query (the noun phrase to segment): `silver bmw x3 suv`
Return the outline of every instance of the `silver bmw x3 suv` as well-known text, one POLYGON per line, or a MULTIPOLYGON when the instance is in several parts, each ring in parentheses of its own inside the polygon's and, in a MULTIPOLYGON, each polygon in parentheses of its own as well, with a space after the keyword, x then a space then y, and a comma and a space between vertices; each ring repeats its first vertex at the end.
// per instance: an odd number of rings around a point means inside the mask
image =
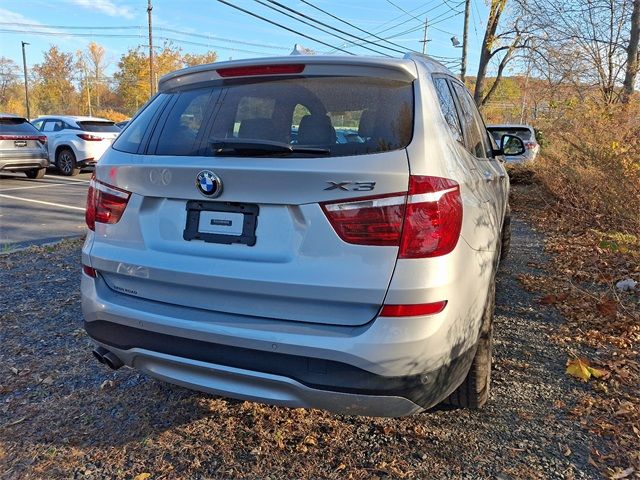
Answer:
POLYGON ((404 59, 304 56, 223 62, 180 70, 161 78, 158 94, 142 109, 98 162, 88 195, 86 218, 90 230, 83 248, 82 302, 86 331, 97 344, 94 356, 114 369, 126 364, 161 380, 220 395, 292 407, 315 407, 343 413, 380 416, 404 416, 446 402, 475 409, 487 400, 490 379, 492 320, 497 265, 508 244, 508 179, 501 160, 503 152, 491 139, 467 90, 445 67, 426 57, 408 54, 404 59))

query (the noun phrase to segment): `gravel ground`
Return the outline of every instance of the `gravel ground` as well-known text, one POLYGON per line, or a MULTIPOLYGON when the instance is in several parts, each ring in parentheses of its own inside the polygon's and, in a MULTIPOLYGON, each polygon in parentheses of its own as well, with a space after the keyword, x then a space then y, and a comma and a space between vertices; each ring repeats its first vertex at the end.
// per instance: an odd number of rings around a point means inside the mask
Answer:
POLYGON ((314 410, 293 410, 218 398, 158 382, 127 368, 113 372, 95 362, 90 352, 90 343, 83 331, 79 299, 79 241, 0 256, 0 478, 130 478, 148 472, 151 478, 427 478, 596 478, 598 474, 588 461, 591 449, 600 447, 580 426, 580 419, 568 413, 586 387, 564 374, 566 355, 548 339, 562 321, 552 309, 540 306, 534 296, 522 289, 517 277, 523 274, 536 274, 545 265, 541 235, 514 218, 512 249, 499 277, 495 326, 495 368, 490 403, 482 411, 438 410, 400 419, 380 419, 340 416, 314 410))

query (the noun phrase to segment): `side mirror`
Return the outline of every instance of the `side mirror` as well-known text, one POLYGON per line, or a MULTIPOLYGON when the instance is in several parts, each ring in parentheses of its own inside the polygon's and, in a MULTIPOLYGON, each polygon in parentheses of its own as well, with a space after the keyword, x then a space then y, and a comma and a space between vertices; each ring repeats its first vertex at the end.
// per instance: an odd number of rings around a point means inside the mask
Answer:
POLYGON ((523 140, 517 136, 513 135, 506 134, 501 137, 500 148, 502 155, 507 156, 516 156, 524 154, 526 150, 523 140))

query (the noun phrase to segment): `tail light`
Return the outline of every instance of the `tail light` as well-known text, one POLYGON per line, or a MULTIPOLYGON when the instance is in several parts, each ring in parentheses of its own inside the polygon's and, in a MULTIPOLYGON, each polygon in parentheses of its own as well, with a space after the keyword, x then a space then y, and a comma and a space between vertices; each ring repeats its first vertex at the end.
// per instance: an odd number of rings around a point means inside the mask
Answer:
POLYGON ((88 190, 85 217, 86 222, 89 229, 95 230, 95 222, 110 224, 114 224, 119 221, 125 209, 130 197, 130 192, 111 186, 92 178, 88 190))
POLYGON ((43 144, 47 142, 47 137, 43 135, 0 135, 0 140, 36 140, 43 144))
POLYGON ((347 202, 331 202, 321 204, 322 209, 339 237, 347 243, 363 245, 392 246, 399 246, 399 258, 419 258, 436 257, 450 253, 456 246, 460 235, 463 211, 459 185, 453 180, 438 177, 420 176, 410 176, 408 192, 372 197, 354 199, 347 202))
POLYGON ((533 149, 536 145, 536 143, 532 142, 524 142, 525 148, 528 149, 533 149))
POLYGON ((102 137, 94 135, 88 134, 82 133, 84 134, 77 134, 78 137, 86 141, 102 141, 103 139, 102 137))
POLYGON ((96 270, 93 268, 83 264, 82 267, 83 272, 87 275, 92 278, 96 278, 97 276, 96 270))

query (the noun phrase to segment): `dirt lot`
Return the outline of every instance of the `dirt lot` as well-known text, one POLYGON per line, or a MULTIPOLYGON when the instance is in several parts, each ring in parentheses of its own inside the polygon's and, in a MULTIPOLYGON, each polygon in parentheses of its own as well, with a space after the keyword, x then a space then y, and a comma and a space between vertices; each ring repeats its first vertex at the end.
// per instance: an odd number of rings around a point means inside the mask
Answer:
POLYGON ((490 403, 483 411, 439 410, 400 419, 359 418, 301 409, 292 410, 213 397, 155 381, 127 368, 112 372, 92 359, 90 343, 83 330, 78 298, 80 241, 69 241, 60 245, 18 252, 0 258, 0 478, 54 478, 320 478, 596 478, 600 475, 589 460, 592 450, 600 448, 598 437, 589 436, 569 409, 589 386, 564 375, 567 355, 550 340, 562 321, 551 307, 540 306, 533 294, 523 290, 518 277, 539 271, 546 261, 542 251, 542 236, 516 217, 511 256, 506 261, 499 278, 496 318, 495 369, 490 403))

